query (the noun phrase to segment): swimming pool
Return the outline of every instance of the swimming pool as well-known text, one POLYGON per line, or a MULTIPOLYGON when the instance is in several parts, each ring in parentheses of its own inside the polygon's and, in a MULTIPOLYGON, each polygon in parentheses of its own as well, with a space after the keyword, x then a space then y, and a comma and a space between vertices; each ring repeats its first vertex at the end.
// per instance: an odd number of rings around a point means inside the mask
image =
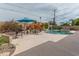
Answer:
POLYGON ((70 34, 74 34, 68 31, 66 31, 54 30, 48 30, 47 33, 54 34, 64 34, 62 35, 70 34))

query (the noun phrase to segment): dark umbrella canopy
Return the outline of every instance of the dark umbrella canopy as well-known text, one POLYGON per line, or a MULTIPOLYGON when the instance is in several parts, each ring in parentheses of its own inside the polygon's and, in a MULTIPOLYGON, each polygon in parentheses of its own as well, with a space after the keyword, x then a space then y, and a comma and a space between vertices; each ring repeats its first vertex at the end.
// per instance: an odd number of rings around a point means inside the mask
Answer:
POLYGON ((25 18, 27 17, 24 18, 16 21, 25 23, 32 22, 36 21, 29 18, 25 18))

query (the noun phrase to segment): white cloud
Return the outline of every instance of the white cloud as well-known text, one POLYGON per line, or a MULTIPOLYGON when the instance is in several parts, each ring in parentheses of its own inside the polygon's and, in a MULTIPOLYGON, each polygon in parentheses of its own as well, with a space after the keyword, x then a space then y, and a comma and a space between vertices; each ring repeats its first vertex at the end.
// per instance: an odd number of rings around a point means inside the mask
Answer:
POLYGON ((4 3, 0 4, 0 20, 8 20, 13 18, 17 19, 15 18, 20 18, 25 17, 32 18, 36 20, 39 20, 40 15, 43 19, 41 20, 46 21, 44 20, 48 21, 46 20, 51 20, 51 19, 53 16, 53 8, 57 8, 57 13, 56 11, 57 18, 56 18, 58 22, 63 21, 63 19, 68 18, 66 19, 74 18, 78 17, 79 13, 78 15, 79 9, 79 4, 75 3, 76 4, 70 3, 72 4, 65 3, 61 4, 63 3, 56 4, 58 3, 25 3, 21 4, 21 3, 16 4, 18 3, 13 4, 15 3, 11 4, 12 3, 9 4, 5 3, 7 4, 2 4, 4 3))

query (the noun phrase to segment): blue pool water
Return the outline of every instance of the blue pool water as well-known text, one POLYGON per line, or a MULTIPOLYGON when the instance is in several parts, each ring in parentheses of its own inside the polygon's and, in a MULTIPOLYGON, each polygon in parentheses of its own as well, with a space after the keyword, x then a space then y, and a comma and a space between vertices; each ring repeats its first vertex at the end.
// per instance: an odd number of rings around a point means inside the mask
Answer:
POLYGON ((68 31, 63 31, 57 30, 59 31, 52 30, 48 30, 47 33, 54 34, 64 34, 62 35, 69 34, 74 34, 68 31))

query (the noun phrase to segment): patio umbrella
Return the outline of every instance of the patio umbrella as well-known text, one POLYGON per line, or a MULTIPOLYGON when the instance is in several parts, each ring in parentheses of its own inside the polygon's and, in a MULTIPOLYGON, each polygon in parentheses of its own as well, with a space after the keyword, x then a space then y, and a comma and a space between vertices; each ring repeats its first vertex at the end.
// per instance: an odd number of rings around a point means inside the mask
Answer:
POLYGON ((29 24, 34 22, 35 20, 25 17, 22 19, 16 21, 19 22, 22 24, 24 30, 25 28, 26 30, 26 24, 29 24))
POLYGON ((16 21, 23 23, 28 23, 36 21, 29 18, 24 17, 24 18, 16 21))

